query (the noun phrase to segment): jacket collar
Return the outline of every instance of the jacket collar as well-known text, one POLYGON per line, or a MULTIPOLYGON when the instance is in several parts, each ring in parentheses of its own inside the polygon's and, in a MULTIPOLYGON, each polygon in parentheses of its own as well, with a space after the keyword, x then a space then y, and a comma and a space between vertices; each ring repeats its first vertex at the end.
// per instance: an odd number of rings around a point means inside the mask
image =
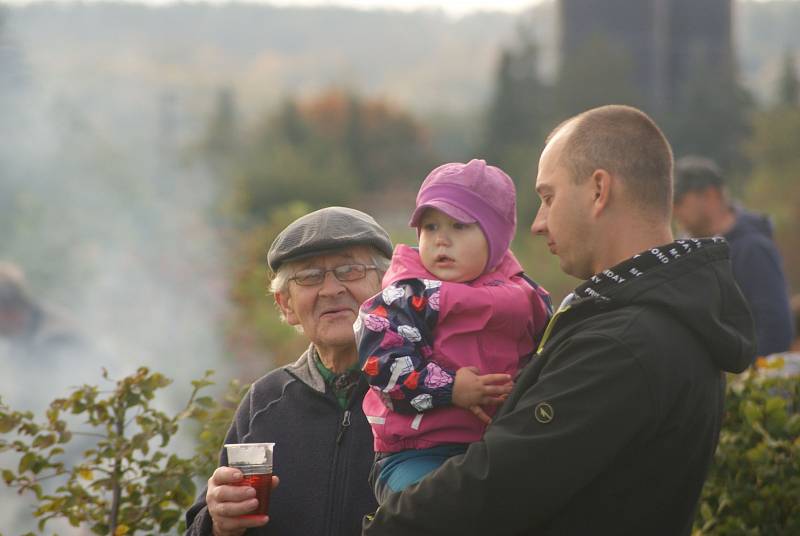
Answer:
POLYGON ((311 388, 323 394, 326 393, 325 380, 320 372, 314 362, 317 352, 312 343, 305 352, 300 357, 297 361, 292 364, 286 366, 286 370, 311 388))
POLYGON ((682 239, 644 251, 615 266, 594 275, 574 290, 574 299, 603 298, 620 285, 660 268, 663 265, 672 263, 704 247, 726 242, 720 237, 699 239, 682 239))

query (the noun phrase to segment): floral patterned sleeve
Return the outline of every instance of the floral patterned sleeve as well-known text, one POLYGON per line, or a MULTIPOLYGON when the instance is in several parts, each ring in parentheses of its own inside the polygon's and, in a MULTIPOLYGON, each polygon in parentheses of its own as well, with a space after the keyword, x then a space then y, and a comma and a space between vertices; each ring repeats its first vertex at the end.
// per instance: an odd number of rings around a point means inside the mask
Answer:
POLYGON ((378 392, 387 406, 398 413, 420 413, 436 407, 451 405, 454 376, 454 371, 446 370, 429 359, 432 354, 433 331, 439 315, 440 280, 407 279, 394 283, 363 304, 354 328, 356 332, 360 364, 372 388, 378 392))

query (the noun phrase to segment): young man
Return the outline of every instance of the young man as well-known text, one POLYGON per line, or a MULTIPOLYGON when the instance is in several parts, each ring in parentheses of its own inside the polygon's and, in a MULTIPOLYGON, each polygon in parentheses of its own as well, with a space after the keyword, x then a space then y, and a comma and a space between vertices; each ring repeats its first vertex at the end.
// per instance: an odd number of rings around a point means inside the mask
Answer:
POLYGON ((566 273, 585 280, 564 302, 552 320, 534 359, 518 376, 515 387, 481 441, 472 444, 465 454, 451 459, 429 477, 389 499, 364 526, 365 535, 560 535, 609 534, 690 535, 697 502, 718 438, 723 411, 724 371, 742 372, 750 363, 755 352, 752 319, 730 272, 727 246, 723 240, 673 241, 670 229, 672 194, 672 154, 668 142, 650 118, 640 111, 626 106, 607 106, 587 111, 564 122, 549 137, 540 161, 536 187, 542 203, 531 230, 545 239, 566 273))

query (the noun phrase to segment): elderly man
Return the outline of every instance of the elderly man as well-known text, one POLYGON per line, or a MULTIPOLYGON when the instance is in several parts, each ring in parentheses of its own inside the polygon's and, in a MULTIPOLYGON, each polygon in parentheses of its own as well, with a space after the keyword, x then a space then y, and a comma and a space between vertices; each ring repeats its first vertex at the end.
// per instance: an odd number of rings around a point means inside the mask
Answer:
POLYGON ((698 498, 718 440, 723 411, 724 370, 738 372, 747 368, 755 350, 752 320, 731 273, 727 246, 722 239, 673 241, 670 226, 672 194, 672 154, 669 144, 653 121, 641 111, 623 105, 595 108, 565 121, 550 135, 540 159, 536 189, 542 201, 531 231, 544 237, 566 273, 584 280, 564 301, 548 327, 535 359, 517 376, 515 387, 481 441, 471 445, 465 454, 451 459, 425 480, 384 502, 365 527, 366 535, 561 535, 609 534, 690 535, 698 498))
POLYGON ((757 353, 761 356, 787 351, 793 338, 788 286, 784 275, 782 258, 773 240, 771 222, 766 216, 749 211, 730 200, 722 172, 712 160, 696 156, 686 156, 676 161, 674 201, 674 216, 679 225, 692 237, 723 236, 730 245, 733 276, 745 296, 754 318, 757 340, 757 353))
POLYGON ((358 534, 362 517, 377 507, 367 479, 373 459, 372 434, 360 405, 368 385, 359 373, 353 327, 361 303, 379 291, 381 278, 389 263, 393 247, 387 234, 369 215, 349 208, 329 207, 299 218, 279 234, 268 251, 268 264, 275 274, 271 289, 285 321, 302 329, 311 346, 295 363, 270 372, 255 382, 241 403, 225 443, 275 442, 274 472, 282 481, 272 494, 268 516, 241 516, 253 511, 257 504, 253 488, 234 486, 243 477, 238 470, 228 467, 224 448, 219 467, 209 479, 207 488, 187 513, 187 534, 225 536, 252 534, 343 536, 358 534))

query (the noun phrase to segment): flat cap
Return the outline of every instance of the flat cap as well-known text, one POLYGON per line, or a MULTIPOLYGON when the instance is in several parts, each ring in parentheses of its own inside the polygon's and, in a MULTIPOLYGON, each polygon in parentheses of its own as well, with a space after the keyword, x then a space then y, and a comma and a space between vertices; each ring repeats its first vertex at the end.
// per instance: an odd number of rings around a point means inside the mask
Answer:
POLYGON ((310 213, 297 219, 285 228, 275 239, 269 249, 267 259, 270 269, 275 273, 285 261, 301 259, 336 249, 359 245, 372 246, 386 257, 391 258, 393 247, 387 232, 368 214, 354 209, 343 207, 328 207, 310 213))

